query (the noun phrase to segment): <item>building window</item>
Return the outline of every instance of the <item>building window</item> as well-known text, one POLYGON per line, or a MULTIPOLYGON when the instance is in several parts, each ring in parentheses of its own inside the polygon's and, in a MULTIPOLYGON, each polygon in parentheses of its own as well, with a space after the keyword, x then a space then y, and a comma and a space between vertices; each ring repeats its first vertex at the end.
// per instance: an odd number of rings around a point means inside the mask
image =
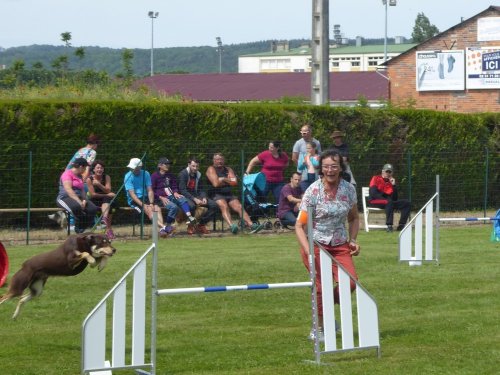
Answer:
POLYGON ((352 67, 358 67, 360 66, 360 62, 358 61, 352 61, 351 64, 352 67))
POLYGON ((262 59, 261 62, 261 70, 283 70, 288 69, 289 71, 291 64, 291 60, 286 58, 284 59, 262 59))

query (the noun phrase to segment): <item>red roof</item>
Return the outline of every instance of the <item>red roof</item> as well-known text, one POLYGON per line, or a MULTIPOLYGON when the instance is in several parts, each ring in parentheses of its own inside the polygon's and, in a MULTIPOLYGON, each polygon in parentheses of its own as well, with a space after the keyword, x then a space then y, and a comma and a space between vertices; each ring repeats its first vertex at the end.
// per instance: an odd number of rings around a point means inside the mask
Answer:
MULTIPOLYGON (((309 100, 311 95, 311 73, 212 73, 210 74, 172 74, 158 75, 142 79, 137 82, 169 95, 179 94, 186 98, 196 101, 245 101, 278 100, 286 96, 291 97, 303 97, 309 100)), ((388 99, 389 85, 388 79, 376 72, 330 72, 330 101, 356 101, 361 94, 368 100, 388 99)))

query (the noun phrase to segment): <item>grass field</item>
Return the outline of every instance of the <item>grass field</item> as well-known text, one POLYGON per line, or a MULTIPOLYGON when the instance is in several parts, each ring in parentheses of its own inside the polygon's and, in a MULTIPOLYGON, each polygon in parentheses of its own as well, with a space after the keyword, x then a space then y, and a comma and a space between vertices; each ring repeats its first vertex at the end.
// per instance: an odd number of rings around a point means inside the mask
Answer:
MULTIPOLYGON (((310 328, 310 294, 308 288, 158 297, 157 374, 478 374, 498 374, 500 363, 500 244, 489 243, 490 225, 471 225, 441 229, 440 244, 441 263, 412 267, 398 262, 397 233, 374 232, 360 233, 361 255, 356 260, 360 281, 377 300, 379 311, 382 357, 377 359, 375 351, 360 351, 347 354, 334 354, 321 357, 329 366, 318 366, 304 362, 313 359, 313 344, 306 339, 310 328)), ((78 374, 80 370, 81 323, 93 307, 147 248, 148 242, 117 242, 118 251, 101 274, 90 268, 77 277, 49 279, 43 296, 26 304, 17 321, 10 320, 16 304, 8 302, 0 306, 2 374, 42 374, 47 375, 78 374)), ((160 241, 158 287, 163 288, 304 281, 309 278, 300 260, 294 234, 235 236, 209 239, 181 238, 160 241)), ((11 266, 10 277, 25 259, 34 254, 52 249, 54 245, 7 247, 11 266)))

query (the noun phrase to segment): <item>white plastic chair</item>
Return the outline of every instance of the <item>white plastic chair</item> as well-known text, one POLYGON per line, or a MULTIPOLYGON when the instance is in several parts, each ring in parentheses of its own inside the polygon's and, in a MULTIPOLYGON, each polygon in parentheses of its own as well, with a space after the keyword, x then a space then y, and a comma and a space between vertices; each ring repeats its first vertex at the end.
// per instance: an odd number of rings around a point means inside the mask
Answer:
POLYGON ((362 187, 362 198, 365 229, 366 233, 371 229, 386 229, 387 227, 386 225, 374 224, 369 224, 369 216, 370 212, 373 213, 383 213, 385 221, 385 210, 382 208, 370 207, 368 206, 369 196, 369 187, 362 187))

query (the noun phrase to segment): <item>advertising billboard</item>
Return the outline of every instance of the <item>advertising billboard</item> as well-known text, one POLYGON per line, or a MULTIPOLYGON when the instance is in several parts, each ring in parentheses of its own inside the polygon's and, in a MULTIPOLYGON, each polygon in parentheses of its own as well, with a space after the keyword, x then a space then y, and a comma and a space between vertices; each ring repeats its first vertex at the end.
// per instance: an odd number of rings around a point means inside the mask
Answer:
POLYGON ((416 87, 417 91, 461 91, 465 89, 465 79, 464 74, 465 70, 464 61, 464 50, 446 50, 444 51, 416 51, 416 87))
POLYGON ((500 47, 487 47, 483 48, 467 48, 466 55, 467 60, 466 71, 466 85, 467 89, 496 89, 500 88, 500 47))

